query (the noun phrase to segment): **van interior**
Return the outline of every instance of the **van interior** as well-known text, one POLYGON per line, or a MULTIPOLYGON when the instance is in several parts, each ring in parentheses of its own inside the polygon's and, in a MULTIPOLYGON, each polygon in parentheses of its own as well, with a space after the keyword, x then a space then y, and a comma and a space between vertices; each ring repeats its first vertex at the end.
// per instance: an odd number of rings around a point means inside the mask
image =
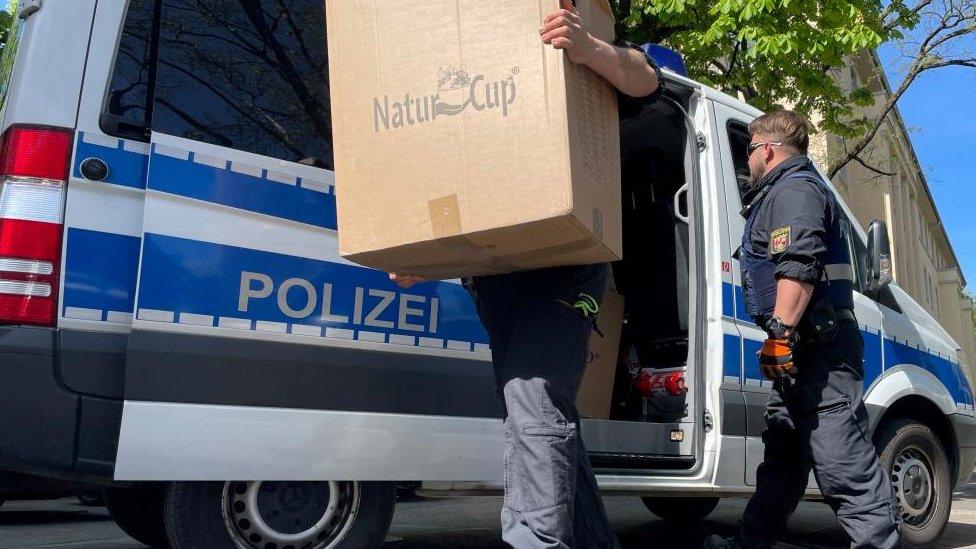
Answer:
POLYGON ((584 422, 583 431, 594 467, 620 469, 691 468, 694 462, 695 404, 695 376, 689 339, 689 322, 694 320, 690 296, 695 282, 690 276, 689 224, 682 219, 688 212, 686 187, 693 175, 687 173, 686 155, 689 144, 687 117, 688 96, 673 88, 651 105, 621 105, 621 144, 624 258, 612 264, 612 290, 623 296, 624 310, 613 380, 609 416, 584 422))

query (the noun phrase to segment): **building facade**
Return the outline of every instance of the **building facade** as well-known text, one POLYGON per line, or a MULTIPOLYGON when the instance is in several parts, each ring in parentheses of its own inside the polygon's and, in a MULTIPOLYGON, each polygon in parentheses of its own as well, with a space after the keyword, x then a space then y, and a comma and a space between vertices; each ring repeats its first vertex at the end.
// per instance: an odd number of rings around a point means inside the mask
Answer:
MULTIPOLYGON (((834 177, 833 182, 862 226, 866 228, 875 219, 886 221, 892 252, 894 277, 897 283, 920 303, 952 336, 964 351, 971 382, 976 379, 976 341, 973 334, 972 301, 965 293, 966 280, 930 192, 925 176, 912 146, 908 131, 896 107, 886 117, 880 130, 869 146, 860 156, 863 163, 851 162, 834 177)), ((846 68, 835 72, 834 78, 849 90, 866 84, 875 94, 875 106, 864 108, 864 115, 877 119, 881 107, 890 95, 890 88, 875 52, 866 51, 851 58, 846 68)), ((846 153, 845 141, 838 136, 820 133, 811 140, 811 154, 822 167, 846 153)))

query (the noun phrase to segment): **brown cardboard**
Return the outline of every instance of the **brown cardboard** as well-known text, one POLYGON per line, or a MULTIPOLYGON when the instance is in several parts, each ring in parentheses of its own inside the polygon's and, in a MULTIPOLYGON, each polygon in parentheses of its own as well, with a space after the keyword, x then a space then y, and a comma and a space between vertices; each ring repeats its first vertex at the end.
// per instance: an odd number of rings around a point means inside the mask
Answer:
MULTIPOLYGON (((615 92, 609 84, 587 68, 572 64, 562 52, 542 43, 539 30, 543 17, 559 8, 559 0, 327 0, 327 12, 331 94, 340 254, 350 260, 379 269, 443 278, 615 260, 621 257, 618 123, 615 92)), ((590 32, 608 40, 613 38, 613 20, 607 0, 578 0, 578 8, 590 32)))
POLYGON ((597 320, 597 325, 602 336, 595 331, 591 334, 589 344, 590 358, 583 376, 580 390, 577 397, 577 408, 582 417, 597 419, 608 419, 610 414, 624 310, 624 296, 609 291, 604 297, 597 320))

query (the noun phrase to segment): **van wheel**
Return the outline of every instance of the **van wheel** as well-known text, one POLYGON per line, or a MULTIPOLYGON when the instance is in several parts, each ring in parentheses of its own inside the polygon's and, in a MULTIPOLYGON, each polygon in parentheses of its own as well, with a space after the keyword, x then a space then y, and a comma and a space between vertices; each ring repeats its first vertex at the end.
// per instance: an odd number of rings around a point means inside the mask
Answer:
POLYGON ((157 484, 147 484, 128 488, 111 488, 104 491, 104 503, 113 519, 121 530, 139 542, 157 548, 169 548, 163 517, 163 505, 166 486, 157 484))
POLYGON ((877 439, 877 447, 881 449, 880 458, 893 483, 894 492, 900 508, 901 530, 904 543, 915 546, 925 546, 939 539, 948 522, 951 506, 951 495, 950 466, 944 450, 939 440, 931 429, 913 420, 897 419, 884 426, 877 439))
POLYGON ((643 497, 642 500, 647 509, 660 518, 668 521, 685 523, 698 522, 706 518, 718 505, 720 498, 716 497, 643 497))
POLYGON ((166 526, 170 543, 174 549, 307 549, 374 548, 382 544, 391 523, 394 509, 395 484, 380 482, 288 482, 255 481, 251 482, 187 482, 173 483, 168 490, 165 505, 166 526))

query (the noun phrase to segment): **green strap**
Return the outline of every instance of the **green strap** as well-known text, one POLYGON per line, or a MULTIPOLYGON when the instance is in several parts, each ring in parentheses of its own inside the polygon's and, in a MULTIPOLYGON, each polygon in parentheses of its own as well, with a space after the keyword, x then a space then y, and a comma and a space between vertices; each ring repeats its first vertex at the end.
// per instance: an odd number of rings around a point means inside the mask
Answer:
POLYGON ((599 304, 595 298, 585 293, 580 293, 577 300, 574 304, 573 307, 580 311, 584 317, 589 318, 598 314, 599 312, 599 304))

